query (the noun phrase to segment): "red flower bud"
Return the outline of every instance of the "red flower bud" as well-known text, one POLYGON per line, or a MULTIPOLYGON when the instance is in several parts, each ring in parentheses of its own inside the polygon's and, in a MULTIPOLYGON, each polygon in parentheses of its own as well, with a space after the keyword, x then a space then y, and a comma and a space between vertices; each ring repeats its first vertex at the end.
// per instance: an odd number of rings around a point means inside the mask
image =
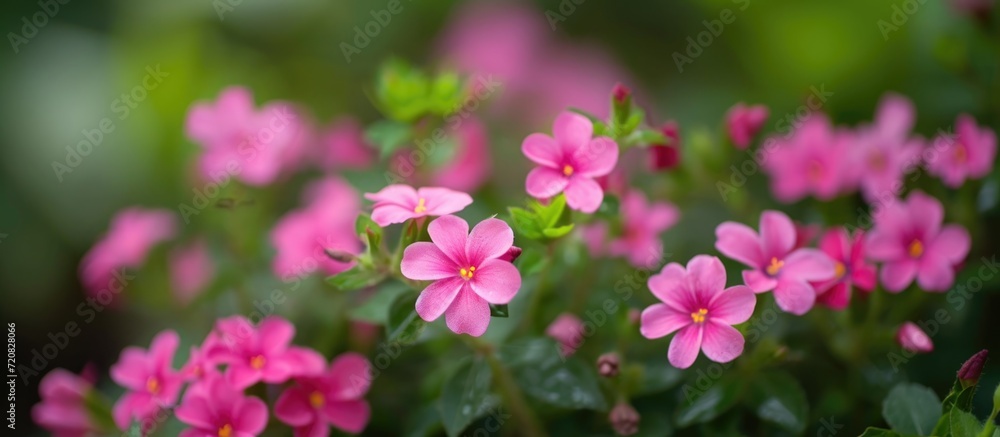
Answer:
POLYGON ((971 386, 977 384, 988 356, 988 350, 984 349, 970 357, 961 367, 957 374, 958 379, 959 379, 964 387, 971 386))
POLYGON ((651 170, 655 171, 670 170, 678 165, 680 157, 680 144, 679 129, 677 123, 673 121, 669 121, 661 128, 661 132, 668 138, 668 144, 655 144, 649 146, 651 170))
POLYGON ((609 378, 619 375, 620 358, 617 353, 611 352, 610 353, 606 353, 600 356, 597 361, 597 365, 600 375, 609 378))
POLYGON ((612 96, 615 102, 619 104, 624 104, 631 95, 631 90, 622 84, 617 82, 612 89, 612 96))
POLYGON ((616 433, 623 436, 629 436, 635 434, 638 430, 640 417, 637 411, 630 405, 624 401, 617 404, 611 411, 609 415, 609 420, 616 433))
POLYGON ((522 249, 516 246, 512 246, 507 252, 498 258, 503 261, 507 261, 512 263, 522 254, 522 249))

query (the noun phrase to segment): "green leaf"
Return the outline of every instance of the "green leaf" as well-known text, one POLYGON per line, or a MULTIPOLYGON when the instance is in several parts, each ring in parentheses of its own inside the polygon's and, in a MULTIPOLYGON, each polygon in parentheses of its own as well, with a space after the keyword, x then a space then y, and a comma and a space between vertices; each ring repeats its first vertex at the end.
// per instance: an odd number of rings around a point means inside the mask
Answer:
POLYGON ((906 383, 900 383, 892 389, 883 403, 883 417, 893 430, 903 434, 929 435, 942 414, 942 407, 941 402, 936 394, 928 388, 918 384, 906 383))
POLYGON ((399 59, 394 59, 387 62, 380 68, 376 83, 376 95, 380 109, 389 117, 398 121, 411 122, 425 114, 428 110, 428 98, 431 85, 427 76, 420 70, 399 59))
POLYGON ((555 227, 565 211, 566 205, 566 200, 564 194, 560 194, 551 199, 548 205, 544 205, 534 200, 531 206, 538 217, 538 223, 542 229, 555 227))
POLYGON ((596 212, 599 216, 612 218, 618 216, 620 207, 620 201, 618 197, 610 194, 605 194, 602 203, 596 212))
POLYGON ((410 416, 406 422, 404 427, 407 431, 406 437, 425 437, 429 435, 438 435, 442 426, 440 413, 436 404, 430 404, 422 407, 410 416))
POLYGON ((593 365, 586 364, 574 357, 565 358, 560 353, 559 345, 553 340, 546 337, 513 341, 500 349, 499 358, 509 368, 514 379, 526 395, 544 403, 558 407, 576 410, 580 409, 605 410, 607 405, 598 383, 596 371, 593 365))
POLYGON ((543 230, 542 232, 544 236, 550 239, 555 239, 560 238, 566 235, 571 232, 574 227, 574 224, 570 224, 554 228, 548 228, 543 230))
POLYGON ((371 144, 380 150, 380 156, 383 158, 387 157, 410 141, 412 133, 410 125, 396 121, 390 120, 381 120, 374 123, 367 128, 365 132, 365 139, 371 144))
POLYGON ((643 365, 634 367, 637 373, 636 384, 632 384, 631 390, 634 396, 639 396, 656 393, 668 390, 678 384, 683 379, 683 371, 670 365, 664 360, 657 360, 643 363, 643 365))
POLYGON ((950 433, 951 437, 976 437, 983 428, 983 424, 971 413, 956 409, 954 409, 949 413, 950 433))
POLYGON ((860 437, 904 437, 895 431, 872 427, 868 427, 860 437))
POLYGON ((464 87, 464 83, 457 73, 447 72, 437 76, 434 80, 431 86, 431 91, 428 105, 433 113, 443 116, 448 115, 460 107, 465 96, 464 87))
POLYGON ((713 386, 690 402, 684 402, 675 412, 677 427, 686 427, 693 424, 709 422, 736 405, 743 388, 742 382, 731 380, 720 380, 713 386))
POLYGON ((427 323, 419 317, 415 310, 415 304, 418 294, 416 293, 404 293, 395 300, 390 307, 387 327, 387 343, 397 342, 403 344, 409 344, 415 342, 426 326, 427 323))
POLYGON ((498 305, 494 304, 490 304, 491 317, 505 318, 509 317, 509 304, 498 305))
POLYGON ((448 379, 442 389, 441 396, 437 404, 441 419, 448 436, 458 436, 471 423, 477 418, 482 417, 500 404, 499 397, 491 392, 492 373, 490 368, 480 356, 461 365, 452 377, 448 379))
POLYGON ((351 319, 386 325, 388 321, 389 310, 391 306, 399 296, 407 292, 409 288, 400 283, 392 281, 387 281, 370 297, 361 305, 351 309, 349 315, 351 319))
POLYGON ((348 270, 329 277, 325 280, 328 284, 341 291, 351 291, 374 285, 382 281, 386 275, 370 270, 366 269, 361 266, 356 266, 348 270))
POLYGON ((538 250, 523 250, 522 254, 514 262, 515 265, 521 273, 522 277, 538 274, 544 267, 549 260, 543 255, 542 251, 538 250))
POLYGON ((755 377, 751 384, 751 395, 750 400, 758 417, 766 421, 774 423, 794 433, 802 433, 807 425, 808 405, 805 391, 798 382, 789 374, 782 372, 774 372, 755 377))
POLYGON ((521 208, 513 207, 509 207, 508 209, 511 215, 513 228, 517 233, 526 238, 534 240, 538 240, 543 237, 541 230, 536 223, 536 217, 533 213, 521 208))
POLYGON ((593 124, 600 123, 604 122, 598 117, 584 110, 578 108, 570 107, 566 108, 571 112, 581 115, 589 119, 593 124))
POLYGON ((971 412, 972 406, 972 402, 977 386, 973 385, 968 387, 963 387, 960 381, 956 379, 951 390, 942 402, 942 415, 931 434, 936 435, 946 435, 949 431, 951 427, 950 418, 950 412, 958 410, 971 412))

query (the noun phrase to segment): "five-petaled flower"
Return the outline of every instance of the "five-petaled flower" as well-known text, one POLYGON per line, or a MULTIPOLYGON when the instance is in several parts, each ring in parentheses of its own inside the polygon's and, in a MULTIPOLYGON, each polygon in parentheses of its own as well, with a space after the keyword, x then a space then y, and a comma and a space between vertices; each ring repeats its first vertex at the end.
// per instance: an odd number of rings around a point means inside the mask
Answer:
POLYGON ((853 285, 865 291, 870 291, 876 286, 876 267, 866 260, 865 242, 863 232, 857 231, 851 236, 845 228, 839 227, 827 231, 820 240, 818 248, 834 261, 835 269, 835 274, 833 278, 813 284, 818 294, 817 301, 833 309, 842 310, 849 305, 853 285))
POLYGON ((962 114, 957 117, 955 128, 955 135, 943 134, 936 136, 932 144, 932 150, 937 153, 926 153, 928 169, 931 173, 937 175, 948 186, 954 188, 960 187, 966 179, 976 179, 981 178, 988 174, 993 167, 996 154, 997 142, 995 133, 987 127, 979 128, 973 118, 966 114, 962 114))
POLYGON ((295 378, 296 384, 283 392, 275 404, 275 414, 278 419, 294 427, 296 437, 312 437, 329 435, 329 425, 353 434, 361 432, 367 424, 371 415, 369 403, 363 399, 371 384, 370 374, 371 366, 367 359, 356 353, 347 353, 336 358, 327 371, 319 375, 295 378))
POLYGON ((472 198, 466 193, 439 187, 427 187, 416 189, 410 186, 401 184, 394 184, 386 187, 376 193, 366 193, 365 198, 375 202, 371 216, 372 220, 381 227, 396 223, 402 223, 410 219, 429 216, 440 216, 457 213, 473 202, 472 198))
POLYGON ((184 376, 172 368, 172 361, 179 343, 179 338, 175 331, 163 331, 154 338, 148 351, 135 347, 130 347, 123 350, 117 363, 110 368, 111 378, 120 385, 126 388, 127 392, 115 403, 112 414, 116 425, 123 430, 128 430, 133 420, 144 422, 162 409, 173 406, 180 392, 184 376))
POLYGON ((318 353, 310 349, 290 345, 295 332, 295 327, 285 319, 275 316, 269 316, 255 326, 242 316, 232 316, 216 322, 215 340, 209 351, 209 358, 214 362, 226 364, 225 378, 227 382, 237 389, 244 389, 260 381, 273 384, 285 382, 292 377, 321 373, 325 365, 325 359, 318 353))
POLYGON ((178 420, 190 426, 180 433, 179 437, 249 437, 259 435, 264 429, 268 420, 267 405, 257 397, 247 396, 220 377, 215 377, 208 381, 204 389, 186 393, 183 401, 174 412, 178 420))

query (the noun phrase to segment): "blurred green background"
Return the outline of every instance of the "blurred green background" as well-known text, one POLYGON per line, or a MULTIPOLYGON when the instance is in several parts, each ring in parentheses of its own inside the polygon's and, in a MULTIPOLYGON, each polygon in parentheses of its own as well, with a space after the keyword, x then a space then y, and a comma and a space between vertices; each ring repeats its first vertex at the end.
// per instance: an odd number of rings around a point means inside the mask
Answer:
MULTIPOLYGON (((0 143, 0 279, 2 320, 16 322, 19 359, 28 360, 32 349, 47 342, 46 333, 60 331, 84 297, 77 278, 78 262, 118 210, 129 205, 172 208, 191 199, 191 165, 199 147, 184 138, 182 127, 186 111, 194 100, 213 99, 226 85, 241 84, 253 90, 257 103, 278 98, 299 102, 324 122, 339 114, 353 114, 367 123, 380 117, 365 95, 380 62, 393 55, 427 66, 437 65, 436 41, 463 1, 403 1, 404 10, 348 64, 338 45, 354 37, 353 27, 370 21, 370 9, 385 7, 382 1, 241 0, 107 1, 67 2, 26 44, 0 49, 0 143), (81 131, 96 128, 99 120, 112 114, 113 101, 142 82, 148 66, 168 74, 73 171, 57 179, 51 162, 66 160, 66 147, 82 140, 81 131)), ((622 2, 563 0, 575 7, 548 37, 603 49, 625 69, 656 122, 669 118, 679 121, 683 137, 718 137, 725 111, 737 101, 768 104, 773 115, 766 128, 802 104, 814 86, 834 93, 823 109, 840 125, 870 120, 880 95, 891 90, 909 96, 918 108, 917 131, 927 136, 952 125, 956 113, 968 112, 995 129, 1000 125, 1000 87, 997 82, 998 46, 997 26, 983 28, 939 0, 928 0, 885 38, 877 23, 890 18, 902 1, 843 0, 839 1, 753 0, 741 11, 744 1, 622 2), (673 57, 726 8, 737 18, 679 73, 673 57)), ((211 320, 194 316, 164 300, 162 305, 131 312, 106 311, 48 365, 78 370, 89 361, 105 371, 126 344, 147 344, 152 332, 188 320, 192 332, 204 332, 211 320)), ((972 308, 958 314, 934 339, 938 351, 906 365, 910 378, 931 386, 943 395, 961 361, 981 348, 1000 350, 994 316, 1000 309, 997 293, 979 293, 972 308)), ((519 188, 528 163, 518 162, 520 138, 537 128, 546 128, 551 120, 539 120, 535 126, 491 126, 491 131, 503 131, 493 145, 498 162, 515 162, 518 177, 496 171, 496 186, 519 188)), ((20 34, 26 18, 42 10, 37 1, 5 2, 1 29, 20 34)), ((28 408, 37 400, 37 387, 19 388, 20 427, 28 427, 28 408)), ((691 253, 710 251, 713 223, 686 221, 703 239, 691 253)), ((544 21, 546 10, 559 11, 558 0, 528 3, 544 21)), ((987 238, 982 254, 996 253, 997 242, 987 238)), ((762 190, 767 177, 758 173, 750 185, 762 190)), ((985 387, 1000 383, 1000 374, 988 373, 985 387)), ((376 179, 356 182, 364 189, 378 189, 376 179)), ((297 193, 276 203, 289 207, 297 203, 297 193)), ((517 201, 523 194, 511 191, 503 199, 517 201)), ((165 262, 156 253, 149 263, 165 262)))

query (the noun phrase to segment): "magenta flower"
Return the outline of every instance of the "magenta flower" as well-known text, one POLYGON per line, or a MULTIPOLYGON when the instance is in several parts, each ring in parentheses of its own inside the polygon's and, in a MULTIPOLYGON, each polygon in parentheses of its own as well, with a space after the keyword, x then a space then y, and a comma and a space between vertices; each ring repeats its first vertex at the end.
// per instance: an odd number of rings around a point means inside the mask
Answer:
POLYGON ((304 201, 306 207, 290 212, 281 218, 271 231, 270 240, 277 250, 272 266, 276 275, 285 280, 310 274, 318 269, 327 274, 336 274, 348 269, 352 264, 332 260, 324 253, 327 249, 356 254, 361 251, 361 242, 355 233, 354 224, 360 209, 360 200, 358 194, 348 183, 337 177, 328 177, 310 185, 305 192, 304 201))
POLYGON ((744 339, 741 333, 731 326, 747 321, 754 311, 756 300, 754 293, 747 287, 742 285, 726 288, 726 271, 718 257, 699 255, 689 261, 686 268, 677 263, 669 263, 660 273, 649 278, 648 285, 652 293, 662 302, 650 306, 641 312, 640 332, 645 338, 656 339, 677 332, 670 344, 667 357, 673 366, 684 369, 693 365, 700 349, 712 361, 723 363, 733 360, 743 352, 744 339))
POLYGON ((997 142, 995 133, 987 127, 978 128, 975 119, 968 115, 964 114, 958 116, 956 122, 955 135, 940 135, 934 138, 932 151, 928 151, 927 158, 928 171, 941 178, 946 185, 953 188, 959 188, 966 179, 977 179, 986 176, 992 169, 996 154, 997 142))
POLYGON ((769 117, 769 111, 767 107, 763 105, 756 105, 748 106, 741 102, 739 102, 732 107, 726 114, 726 126, 728 134, 733 143, 737 148, 742 150, 747 148, 754 137, 769 117))
POLYGON ((397 184, 388 186, 376 193, 366 193, 365 198, 375 202, 371 216, 373 221, 382 227, 397 223, 402 223, 410 219, 429 216, 441 216, 455 213, 460 211, 473 202, 472 197, 465 193, 438 187, 427 187, 416 189, 407 185, 397 184))
POLYGON ((603 136, 592 138, 593 125, 586 117, 570 112, 563 112, 556 118, 553 129, 554 138, 540 133, 531 134, 522 142, 522 151, 526 157, 539 165, 528 174, 526 181, 526 190, 530 196, 540 199, 550 198, 560 193, 565 193, 567 204, 573 209, 588 213, 594 213, 603 201, 603 191, 594 178, 606 175, 612 171, 618 159, 618 146, 612 139, 603 136))
POLYGON ((579 317, 569 313, 562 313, 546 328, 545 334, 556 340, 560 345, 560 351, 563 356, 571 356, 583 342, 583 324, 579 317))
POLYGON ((663 171, 670 170, 678 166, 680 162, 680 156, 681 140, 679 134, 679 127, 676 121, 671 120, 664 124, 660 131, 668 140, 670 144, 654 144, 649 146, 649 164, 652 171, 663 171))
POLYGON ((218 320, 216 326, 216 340, 208 355, 210 360, 228 365, 225 372, 226 381, 237 389, 244 389, 260 381, 271 384, 282 383, 293 377, 320 373, 325 365, 325 360, 319 353, 307 348, 293 346, 290 344, 295 332, 294 326, 285 319, 275 316, 268 316, 255 327, 245 318, 240 315, 218 320))
POLYGON ((641 191, 634 190, 625 194, 621 199, 620 212, 623 228, 621 236, 611 241, 609 248, 609 253, 614 256, 626 256, 632 265, 639 268, 651 268, 657 266, 662 259, 663 247, 660 234, 675 225, 679 219, 680 213, 677 207, 667 202, 648 202, 645 196, 641 191))
POLYGON ((120 358, 110 369, 111 378, 126 389, 126 393, 115 403, 112 414, 116 424, 121 430, 126 430, 134 420, 144 423, 161 409, 173 406, 180 392, 185 377, 172 368, 172 361, 180 339, 175 331, 162 331, 154 337, 148 351, 135 347, 129 347, 122 351, 120 358))
POLYGON ((297 112, 290 103, 276 102, 267 104, 258 111, 254 109, 253 97, 248 89, 241 87, 228 87, 221 92, 216 102, 200 102, 193 105, 189 110, 185 124, 186 135, 204 149, 197 165, 203 177, 218 182, 235 176, 249 185, 268 185, 282 175, 299 166, 305 153, 309 135, 297 112))
POLYGON ((127 285, 127 280, 120 278, 118 270, 125 268, 137 268, 143 264, 147 255, 156 244, 173 238, 177 232, 176 218, 171 211, 158 209, 145 209, 135 207, 122 210, 112 219, 108 232, 90 250, 83 258, 80 265, 80 279, 89 293, 95 294, 110 290, 118 292, 127 285))
POLYGON ((917 353, 928 353, 933 351, 934 347, 931 338, 919 327, 915 324, 911 322, 906 322, 900 326, 896 334, 896 340, 906 350, 917 353))
POLYGON ((179 421, 189 426, 178 435, 182 437, 249 437, 261 434, 265 429, 268 419, 267 405, 257 397, 244 396, 242 392, 232 387, 223 378, 215 378, 208 381, 204 390, 188 392, 180 406, 175 409, 174 413, 179 421))
POLYGON ((854 175, 850 178, 857 180, 866 199, 871 202, 885 198, 894 198, 901 190, 903 176, 917 167, 924 140, 910 136, 915 117, 915 110, 911 101, 903 96, 892 94, 888 94, 881 99, 873 125, 858 128, 848 172, 854 175))
POLYGON ((377 151, 364 138, 363 126, 358 120, 350 116, 343 116, 333 121, 319 139, 319 146, 316 156, 321 168, 329 170, 358 169, 367 169, 377 160, 377 151))
POLYGON ((354 434, 362 432, 370 419, 370 408, 368 402, 363 399, 371 384, 371 365, 366 358, 356 353, 346 353, 334 359, 328 371, 317 376, 295 378, 296 384, 283 392, 275 404, 275 414, 278 419, 295 428, 295 437, 325 437, 329 435, 331 425, 343 431, 354 434))
MULTIPOLYGON (((425 185, 438 186, 464 192, 474 192, 489 180, 492 171, 489 141, 485 125, 476 118, 469 118, 461 121, 458 126, 453 125, 455 150, 451 159, 442 165, 431 168, 425 185)), ((441 151, 436 153, 446 154, 448 152, 441 151)))
POLYGON ((716 228, 717 240, 715 246, 721 253, 752 268, 743 272, 743 280, 756 293, 774 290, 776 303, 784 311, 798 315, 806 314, 812 307, 816 298, 816 292, 810 282, 825 281, 835 276, 834 262, 821 251, 805 248, 795 249, 796 235, 794 224, 785 214, 777 211, 765 211, 760 218, 760 234, 742 223, 724 222, 716 228))
POLYGON ((905 201, 895 201, 884 206, 875 217, 875 227, 867 236, 868 257, 883 264, 879 278, 888 292, 900 292, 916 279, 920 287, 927 291, 945 292, 954 282, 956 266, 963 261, 970 249, 971 241, 969 234, 962 226, 953 224, 942 226, 944 211, 940 202, 920 191, 913 191, 905 201))
POLYGON ((215 332, 210 332, 204 341, 200 346, 191 346, 189 356, 187 361, 181 369, 181 372, 186 381, 190 383, 187 390, 189 391, 205 388, 208 381, 222 375, 218 368, 220 363, 212 355, 213 348, 217 347, 218 343, 218 338, 215 332))
POLYGON ((866 261, 865 241, 863 233, 859 231, 850 236, 845 228, 834 228, 825 233, 819 243, 819 248, 834 262, 835 274, 833 278, 813 284, 818 294, 817 301, 833 309, 842 310, 846 308, 850 301, 852 285, 866 291, 871 291, 876 286, 876 267, 866 261))
POLYGON ((848 181, 847 152, 851 138, 846 132, 835 131, 826 117, 820 114, 813 114, 787 137, 776 138, 768 156, 762 163, 764 169, 771 175, 771 190, 779 201, 786 203, 794 202, 809 195, 825 200, 833 198, 843 190, 848 181))
POLYGON ((490 320, 490 304, 508 304, 522 285, 520 274, 513 264, 500 259, 512 248, 514 236, 512 229, 503 221, 493 218, 487 219, 476 225, 470 233, 467 221, 447 214, 429 223, 428 230, 432 242, 417 242, 406 247, 400 267, 402 275, 412 280, 434 281, 422 291, 416 302, 416 311, 425 321, 432 321, 445 314, 447 327, 456 333, 465 333, 478 337, 486 331, 490 320))
POLYGON ((31 411, 32 420, 40 427, 48 431, 53 435, 59 437, 83 437, 99 434, 100 429, 91 418, 86 402, 86 398, 93 389, 92 382, 83 377, 72 373, 64 369, 55 369, 44 376, 39 385, 40 402, 33 407, 31 411))
POLYGON ((215 266, 211 259, 206 241, 202 239, 198 239, 185 246, 173 250, 170 255, 170 279, 175 298, 182 304, 188 304, 204 291, 215 275, 215 266))

